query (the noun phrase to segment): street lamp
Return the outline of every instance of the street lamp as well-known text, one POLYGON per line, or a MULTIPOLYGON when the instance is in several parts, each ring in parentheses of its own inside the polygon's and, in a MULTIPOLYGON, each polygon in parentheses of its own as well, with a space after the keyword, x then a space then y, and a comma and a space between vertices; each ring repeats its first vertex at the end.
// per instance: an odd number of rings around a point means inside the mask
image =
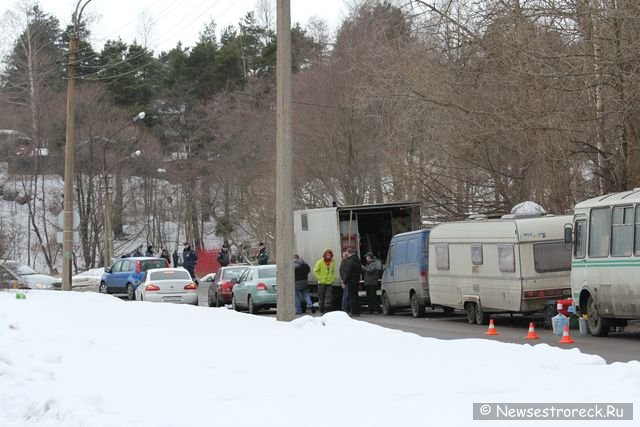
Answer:
POLYGON ((83 10, 92 0, 78 0, 75 11, 72 17, 73 23, 73 30, 70 36, 69 43, 69 55, 67 89, 67 125, 66 130, 65 153, 64 194, 64 216, 63 239, 62 280, 62 289, 68 291, 72 291, 72 283, 71 279, 72 271, 73 245, 73 234, 72 230, 73 214, 73 179, 74 145, 74 99, 76 59, 79 35, 79 24, 83 10))

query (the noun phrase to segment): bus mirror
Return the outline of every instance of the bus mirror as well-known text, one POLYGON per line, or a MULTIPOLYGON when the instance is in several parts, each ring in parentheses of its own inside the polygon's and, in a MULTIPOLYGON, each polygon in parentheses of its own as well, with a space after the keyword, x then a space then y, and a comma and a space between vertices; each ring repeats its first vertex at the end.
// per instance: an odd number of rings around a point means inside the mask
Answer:
POLYGON ((573 244, 573 229, 571 224, 566 224, 564 228, 564 242, 567 244, 573 244))

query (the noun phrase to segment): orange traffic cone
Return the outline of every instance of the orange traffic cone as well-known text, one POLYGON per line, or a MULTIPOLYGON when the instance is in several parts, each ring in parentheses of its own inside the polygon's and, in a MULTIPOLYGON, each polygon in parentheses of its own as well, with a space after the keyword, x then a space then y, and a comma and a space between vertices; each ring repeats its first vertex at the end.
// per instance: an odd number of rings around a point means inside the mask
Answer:
POLYGON ((493 319, 490 319, 488 330, 485 334, 488 335, 499 335, 495 327, 493 319))
POLYGON ((539 339, 539 336, 536 335, 534 324, 533 322, 530 322, 528 333, 529 334, 525 337, 523 338, 528 340, 531 339, 539 339))
POLYGON ((559 343, 564 344, 574 343, 574 340, 572 340, 569 334, 568 326, 565 325, 564 328, 563 335, 559 343))

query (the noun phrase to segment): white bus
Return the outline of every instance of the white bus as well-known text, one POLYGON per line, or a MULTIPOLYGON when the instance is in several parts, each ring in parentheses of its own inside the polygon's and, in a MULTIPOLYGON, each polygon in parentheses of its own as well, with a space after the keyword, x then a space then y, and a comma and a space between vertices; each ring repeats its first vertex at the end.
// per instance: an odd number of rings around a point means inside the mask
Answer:
POLYGON ((591 334, 595 336, 606 336, 611 326, 625 326, 628 320, 640 318, 640 188, 636 190, 606 195, 584 201, 575 206, 573 224, 565 229, 565 241, 573 244, 573 255, 571 277, 572 295, 577 314, 586 314, 591 334))
POLYGON ((430 304, 465 310, 469 323, 487 324, 491 313, 527 313, 543 311, 547 303, 570 296, 571 247, 564 242, 564 228, 571 220, 571 216, 517 216, 509 215, 499 219, 481 218, 467 221, 446 223, 432 229, 429 238, 429 285, 430 304))

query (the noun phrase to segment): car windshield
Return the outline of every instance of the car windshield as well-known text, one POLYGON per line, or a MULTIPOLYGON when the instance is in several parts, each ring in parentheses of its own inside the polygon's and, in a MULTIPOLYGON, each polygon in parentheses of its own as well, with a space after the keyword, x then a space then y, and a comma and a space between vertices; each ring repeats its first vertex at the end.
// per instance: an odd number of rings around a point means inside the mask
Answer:
POLYGON ((166 268, 167 264, 165 260, 163 259, 159 259, 155 260, 142 260, 141 263, 141 269, 142 271, 146 271, 150 269, 159 268, 166 268))
POLYGON ((27 275, 38 274, 33 269, 26 265, 16 261, 8 261, 3 264, 5 268, 6 268, 14 273, 22 276, 27 275))
POLYGON ((177 270, 167 270, 169 271, 153 272, 151 274, 149 280, 161 281, 164 280, 190 280, 191 278, 187 271, 177 270))
POLYGON ((246 267, 240 267, 242 268, 238 268, 226 269, 224 270, 222 275, 221 278, 228 280, 235 278, 237 279, 246 269, 246 267))
POLYGON ((263 279, 268 278, 275 278, 276 276, 276 269, 277 268, 273 267, 271 268, 267 268, 259 269, 258 272, 258 277, 263 279))

